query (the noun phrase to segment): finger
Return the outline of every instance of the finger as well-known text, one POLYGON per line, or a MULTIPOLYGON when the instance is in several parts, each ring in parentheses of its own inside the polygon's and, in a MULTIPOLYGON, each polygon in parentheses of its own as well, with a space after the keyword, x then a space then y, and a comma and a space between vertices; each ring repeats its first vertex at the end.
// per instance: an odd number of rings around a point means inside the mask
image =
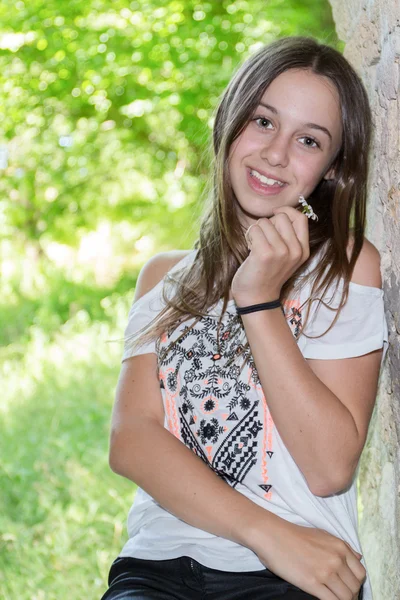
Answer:
MULTIPOLYGON (((257 223, 251 225, 247 231, 245 236, 247 241, 248 245, 250 251, 256 250, 261 252, 272 249, 272 247, 260 226, 258 221, 257 223)), ((273 225, 270 226, 274 229, 273 225)))
POLYGON ((361 559, 363 555, 361 554, 353 548, 352 547, 349 543, 343 540, 343 541, 346 545, 351 551, 358 559, 361 559))
POLYGON ((257 222, 250 225, 244 235, 249 248, 250 250, 250 246, 252 241, 251 233, 251 229, 259 223, 260 219, 257 222))
MULTIPOLYGON (((355 573, 347 561, 347 565, 343 565, 343 566, 339 571, 339 575, 348 588, 352 591, 353 595, 357 595, 363 582, 365 578, 366 573, 364 569, 365 576, 355 573)), ((353 559, 356 561, 358 560, 355 558, 353 559)))
POLYGON ((308 257, 310 252, 309 247, 309 228, 308 219, 306 215, 298 211, 292 207, 286 206, 273 209, 273 213, 276 215, 281 214, 286 214, 291 222, 297 237, 298 238, 303 249, 303 257, 308 257))
MULTIPOLYGON (((288 248, 291 255, 299 260, 303 258, 303 248, 298 238, 294 229, 293 224, 286 213, 278 213, 274 218, 274 225, 276 229, 280 234, 285 243, 288 248)), ((271 222, 271 219, 268 220, 271 222)))
POLYGON ((280 233, 276 228, 270 221, 270 219, 266 218, 261 218, 257 223, 257 227, 261 230, 269 244, 278 252, 286 254, 288 253, 289 249, 285 242, 280 233))
POLYGON ((292 222, 296 219, 301 215, 301 218, 305 217, 305 218, 308 223, 308 219, 307 216, 296 208, 289 206, 279 206, 281 207, 276 207, 272 209, 272 213, 276 214, 280 212, 284 212, 288 215, 292 222))
POLYGON ((366 570, 360 561, 360 559, 352 553, 347 555, 346 556, 346 560, 349 568, 356 578, 361 583, 365 580, 366 576, 366 570))
POLYGON ((348 598, 350 594, 352 597, 355 592, 350 588, 348 587, 337 573, 333 573, 328 580, 325 584, 332 593, 338 598, 348 598))
POLYGON ((343 582, 351 591, 353 595, 358 594, 362 583, 359 579, 353 572, 350 567, 346 565, 341 568, 338 574, 343 582))
POLYGON ((307 232, 308 237, 308 232, 309 220, 307 216, 292 207, 288 206, 281 207, 273 208, 272 212, 276 215, 281 214, 286 214, 292 223, 295 230, 297 234, 307 232))
POLYGON ((314 596, 320 600, 338 600, 338 596, 331 591, 327 586, 323 585, 321 585, 312 592, 313 596, 314 598, 314 596))

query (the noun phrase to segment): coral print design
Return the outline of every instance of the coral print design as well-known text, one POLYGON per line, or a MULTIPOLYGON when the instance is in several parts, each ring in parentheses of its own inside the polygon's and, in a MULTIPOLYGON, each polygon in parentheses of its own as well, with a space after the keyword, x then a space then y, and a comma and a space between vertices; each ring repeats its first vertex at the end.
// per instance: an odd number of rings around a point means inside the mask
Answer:
MULTIPOLYGON (((193 320, 183 322, 174 331, 164 334, 157 342, 156 350, 159 357, 159 376, 166 418, 166 427, 228 483, 234 488, 246 479, 246 485, 265 499, 272 499, 273 485, 269 475, 269 461, 273 460, 274 450, 273 422, 249 348, 245 349, 247 341, 241 321, 234 308, 228 306, 218 331, 218 317, 211 314, 202 318, 193 326, 193 320), (180 336, 180 340, 164 354, 164 350, 180 336), (247 357, 248 361, 242 369, 243 358, 247 357)), ((284 304, 285 316, 294 336, 299 337, 302 319, 298 300, 292 300, 284 304)))

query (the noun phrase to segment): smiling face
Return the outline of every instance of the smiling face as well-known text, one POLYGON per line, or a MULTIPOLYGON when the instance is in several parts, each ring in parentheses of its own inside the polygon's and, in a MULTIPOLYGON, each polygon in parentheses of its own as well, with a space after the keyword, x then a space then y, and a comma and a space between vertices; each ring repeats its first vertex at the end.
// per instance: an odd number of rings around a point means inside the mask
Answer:
MULTIPOLYGON (((306 200, 323 177, 327 179, 334 177, 330 166, 341 145, 342 131, 339 96, 335 85, 327 78, 306 70, 291 69, 277 76, 265 91, 257 109, 241 134, 232 144, 229 153, 229 170, 232 187, 236 198, 240 221, 246 227, 261 217, 271 217, 273 208, 284 206, 299 207, 299 195, 304 195, 306 200)), ((318 215, 318 206, 313 209, 318 215)))

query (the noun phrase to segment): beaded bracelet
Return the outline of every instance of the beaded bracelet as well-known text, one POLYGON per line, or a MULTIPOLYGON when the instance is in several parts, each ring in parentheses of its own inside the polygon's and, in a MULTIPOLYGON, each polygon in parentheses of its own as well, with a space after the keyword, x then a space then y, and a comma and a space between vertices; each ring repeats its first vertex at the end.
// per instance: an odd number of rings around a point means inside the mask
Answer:
POLYGON ((263 310, 267 310, 281 307, 283 312, 283 308, 281 304, 279 299, 273 301, 242 307, 237 307, 236 309, 238 315, 241 315, 250 313, 263 310))

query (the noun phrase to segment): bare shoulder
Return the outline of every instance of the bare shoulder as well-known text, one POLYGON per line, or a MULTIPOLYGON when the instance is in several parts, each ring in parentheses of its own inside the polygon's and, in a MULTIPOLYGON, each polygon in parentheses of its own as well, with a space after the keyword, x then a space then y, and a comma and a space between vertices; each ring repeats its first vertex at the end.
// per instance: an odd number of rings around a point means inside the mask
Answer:
POLYGON ((176 264, 191 252, 193 250, 173 250, 171 251, 158 253, 147 261, 141 270, 137 281, 135 293, 135 301, 155 287, 168 271, 173 268, 176 264))
MULTIPOLYGON (((352 276, 351 281, 362 285, 382 288, 382 280, 380 266, 381 260, 380 253, 376 247, 364 236, 364 242, 360 253, 355 265, 352 276)), ((351 239, 348 249, 348 254, 350 255, 353 240, 351 239)))

